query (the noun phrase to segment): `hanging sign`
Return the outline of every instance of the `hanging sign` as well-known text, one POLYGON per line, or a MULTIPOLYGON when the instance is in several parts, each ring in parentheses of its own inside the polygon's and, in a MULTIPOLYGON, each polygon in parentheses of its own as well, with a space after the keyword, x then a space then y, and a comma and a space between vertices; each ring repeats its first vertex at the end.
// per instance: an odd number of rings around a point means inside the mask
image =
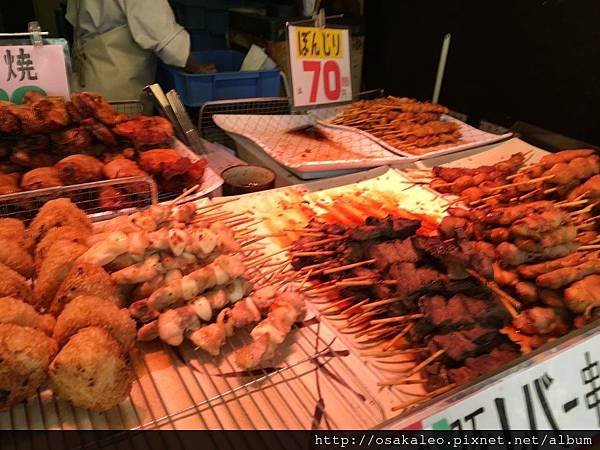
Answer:
POLYGON ((289 53, 294 107, 309 107, 326 104, 349 102, 352 98, 350 59, 349 31, 345 29, 295 26, 289 25, 288 30, 289 53))
POLYGON ((32 45, 0 45, 0 100, 9 100, 15 103, 22 103, 23 95, 29 91, 37 91, 49 96, 69 97, 69 85, 67 73, 64 47, 60 45, 49 44, 37 47, 32 45))

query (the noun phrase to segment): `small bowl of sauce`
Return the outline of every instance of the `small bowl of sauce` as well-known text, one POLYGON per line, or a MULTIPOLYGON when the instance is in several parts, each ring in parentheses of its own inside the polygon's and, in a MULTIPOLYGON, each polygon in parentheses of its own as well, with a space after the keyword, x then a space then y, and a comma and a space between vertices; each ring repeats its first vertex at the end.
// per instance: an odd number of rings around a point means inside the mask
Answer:
POLYGON ((227 168, 220 174, 224 181, 223 188, 223 193, 225 196, 238 195, 266 190, 275 188, 275 175, 271 170, 264 167, 252 165, 239 165, 227 168))

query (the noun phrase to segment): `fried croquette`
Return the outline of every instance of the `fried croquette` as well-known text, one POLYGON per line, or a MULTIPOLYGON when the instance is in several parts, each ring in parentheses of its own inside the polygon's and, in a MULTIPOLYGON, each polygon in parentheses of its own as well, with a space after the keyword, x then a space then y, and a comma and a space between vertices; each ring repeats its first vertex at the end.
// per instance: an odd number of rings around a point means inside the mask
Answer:
POLYGON ((86 246, 73 242, 60 240, 56 242, 49 248, 45 258, 40 268, 34 287, 34 296, 37 302, 36 309, 41 310, 49 307, 63 281, 67 276, 76 259, 87 250, 86 246))
POLYGON ((18 299, 11 297, 2 297, 0 300, 0 323, 10 323, 15 325, 31 327, 41 331, 50 336, 52 336, 55 324, 55 318, 48 314, 40 314, 30 305, 18 299))
POLYGON ((6 409, 32 396, 45 380, 47 376, 49 364, 57 350, 56 342, 41 331, 28 327, 19 326, 14 324, 2 323, 0 327, 0 410, 6 409))
POLYGON ((91 231, 83 226, 75 225, 65 225, 67 226, 55 227, 48 231, 44 237, 36 247, 34 253, 35 269, 36 273, 39 272, 42 263, 50 247, 58 240, 65 240, 82 244, 86 244, 87 238, 91 235, 91 231))
POLYGON ((13 218, 0 218, 0 238, 5 239, 11 240, 21 245, 24 249, 29 249, 31 245, 29 240, 27 234, 23 221, 13 218))
POLYGON ((0 262, 6 265, 26 278, 30 278, 33 274, 34 267, 32 258, 25 248, 15 241, 3 238, 0 238, 0 262))
POLYGON ((56 317, 60 314, 64 307, 76 297, 84 295, 98 296, 108 300, 119 307, 123 306, 123 299, 121 293, 106 271, 101 267, 95 264, 80 261, 74 263, 69 273, 60 286, 50 307, 50 313, 56 317))
POLYGON ((33 246, 37 246, 48 232, 52 228, 69 225, 81 226, 91 231, 92 227, 92 223, 88 216, 67 198, 60 198, 49 201, 42 206, 34 219, 31 223, 28 229, 27 234, 33 246))
POLYGON ((133 378, 133 371, 124 355, 118 342, 105 330, 97 327, 88 327, 75 334, 62 349, 51 364, 49 369, 51 386, 55 393, 60 397, 70 401, 76 406, 96 411, 107 411, 125 399, 131 389, 133 378))
POLYGON ((127 309, 120 309, 108 300, 100 297, 85 295, 74 298, 64 309, 57 319, 53 336, 60 346, 64 345, 71 336, 75 334, 81 329, 88 327, 98 327, 107 330, 115 340, 119 342, 125 353, 134 347, 136 336, 136 326, 127 309))
POLYGON ((30 286, 26 279, 21 275, 10 268, 1 263, 0 264, 0 297, 14 297, 35 306, 37 302, 30 286))

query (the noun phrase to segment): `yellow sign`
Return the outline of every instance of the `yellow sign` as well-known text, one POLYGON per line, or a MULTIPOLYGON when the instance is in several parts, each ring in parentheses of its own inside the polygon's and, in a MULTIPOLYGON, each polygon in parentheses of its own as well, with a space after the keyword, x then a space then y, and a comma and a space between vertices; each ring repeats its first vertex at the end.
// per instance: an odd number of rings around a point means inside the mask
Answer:
POLYGON ((343 30, 327 28, 301 27, 294 27, 293 30, 296 35, 297 50, 297 57, 300 59, 308 59, 312 60, 319 59, 339 59, 343 58, 344 52, 344 45, 343 30))

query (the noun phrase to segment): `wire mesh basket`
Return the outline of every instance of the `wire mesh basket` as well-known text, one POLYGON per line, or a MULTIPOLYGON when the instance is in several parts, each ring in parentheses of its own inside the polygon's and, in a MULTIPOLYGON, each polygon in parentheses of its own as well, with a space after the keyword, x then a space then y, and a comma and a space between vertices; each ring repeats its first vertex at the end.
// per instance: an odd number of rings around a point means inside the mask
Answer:
POLYGON ((137 100, 129 100, 125 101, 120 101, 108 102, 117 112, 123 113, 129 116, 134 116, 143 112, 144 108, 142 102, 137 100))
POLYGON ((148 207, 158 202, 158 191, 156 183, 151 177, 142 176, 111 180, 106 180, 89 183, 55 187, 21 192, 0 196, 0 217, 18 218, 26 222, 34 218, 39 210, 47 201, 62 197, 68 198, 94 220, 103 220, 130 210, 148 207))

